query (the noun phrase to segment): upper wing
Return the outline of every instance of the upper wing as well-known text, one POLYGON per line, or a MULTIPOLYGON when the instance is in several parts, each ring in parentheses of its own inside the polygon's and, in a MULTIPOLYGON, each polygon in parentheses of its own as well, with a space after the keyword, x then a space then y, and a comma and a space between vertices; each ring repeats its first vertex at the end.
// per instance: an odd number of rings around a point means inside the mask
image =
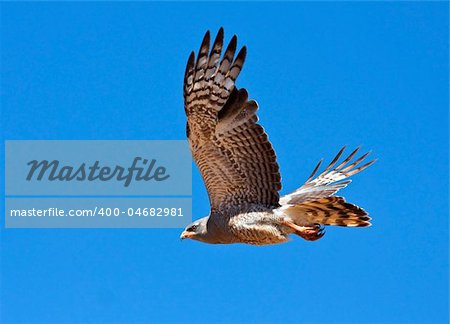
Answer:
POLYGON ((241 70, 246 56, 246 50, 244 46, 235 57, 237 39, 235 35, 220 60, 223 42, 223 30, 221 27, 210 51, 210 37, 209 30, 205 35, 196 61, 192 51, 187 64, 184 81, 184 90, 185 110, 187 117, 187 127, 186 132, 193 156, 199 168, 208 192, 212 209, 246 203, 255 203, 269 206, 278 206, 279 198, 278 191, 281 187, 281 179, 275 153, 265 131, 257 122, 256 112, 258 107, 254 100, 248 100, 248 92, 244 89, 236 90, 235 81, 241 70))
POLYGON ((347 186, 352 181, 346 178, 360 172, 373 164, 377 160, 373 160, 361 166, 358 166, 367 156, 371 152, 368 152, 349 165, 348 164, 358 151, 359 147, 352 152, 349 156, 336 167, 332 169, 341 156, 345 148, 344 146, 332 161, 326 168, 326 169, 315 178, 313 177, 321 164, 322 159, 317 165, 310 176, 306 181, 304 185, 295 191, 280 198, 280 205, 293 204, 300 204, 309 201, 313 201, 321 198, 328 197, 334 194, 339 190, 347 186))

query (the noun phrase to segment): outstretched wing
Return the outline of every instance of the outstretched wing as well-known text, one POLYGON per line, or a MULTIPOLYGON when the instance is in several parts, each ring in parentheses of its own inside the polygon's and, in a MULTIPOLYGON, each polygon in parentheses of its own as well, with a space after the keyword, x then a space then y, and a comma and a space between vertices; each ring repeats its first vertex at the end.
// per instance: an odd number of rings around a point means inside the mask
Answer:
POLYGON ((205 35, 196 61, 194 51, 190 56, 187 64, 184 81, 184 90, 185 110, 187 117, 187 136, 194 159, 199 168, 208 192, 212 210, 240 205, 244 203, 253 203, 269 206, 278 206, 279 198, 278 191, 281 187, 281 179, 275 153, 263 128, 257 123, 258 119, 256 113, 258 106, 254 100, 249 100, 247 90, 235 88, 235 81, 241 70, 246 56, 246 50, 244 46, 235 57, 237 38, 233 37, 221 58, 223 42, 223 30, 221 27, 210 51, 210 35, 209 30, 205 35))
POLYGON ((345 147, 343 147, 329 165, 315 179, 314 176, 321 165, 322 159, 317 165, 310 176, 306 181, 304 185, 295 191, 280 198, 280 205, 294 204, 298 204, 331 196, 341 189, 347 186, 352 181, 347 178, 362 171, 374 163, 377 160, 373 160, 363 165, 359 165, 367 156, 370 152, 366 153, 352 163, 348 164, 355 155, 359 151, 359 147, 352 152, 349 156, 336 167, 332 169, 339 159, 344 151, 345 147))

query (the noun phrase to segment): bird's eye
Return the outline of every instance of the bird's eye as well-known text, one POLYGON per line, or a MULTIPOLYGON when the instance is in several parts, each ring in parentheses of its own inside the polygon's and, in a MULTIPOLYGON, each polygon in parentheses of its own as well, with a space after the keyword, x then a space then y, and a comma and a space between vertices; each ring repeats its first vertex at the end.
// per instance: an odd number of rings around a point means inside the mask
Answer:
POLYGON ((193 232, 197 229, 197 225, 193 225, 187 229, 187 231, 192 232, 193 232))

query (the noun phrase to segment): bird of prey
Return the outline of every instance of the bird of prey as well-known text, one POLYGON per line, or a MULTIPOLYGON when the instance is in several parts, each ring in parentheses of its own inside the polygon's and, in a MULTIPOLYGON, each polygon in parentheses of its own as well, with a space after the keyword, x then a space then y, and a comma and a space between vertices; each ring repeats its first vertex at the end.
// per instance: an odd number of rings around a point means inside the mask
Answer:
POLYGON ((344 147, 324 170, 315 177, 322 161, 317 164, 310 176, 300 188, 291 193, 281 197, 278 192, 281 188, 281 178, 274 150, 263 127, 258 124, 257 103, 249 98, 246 89, 236 87, 235 82, 243 66, 246 55, 245 45, 235 56, 238 38, 234 35, 222 56, 224 32, 221 27, 210 49, 210 32, 206 32, 197 57, 194 52, 189 55, 184 78, 184 99, 187 118, 186 133, 193 157, 200 171, 208 192, 211 208, 209 216, 200 219, 187 226, 181 235, 182 240, 187 238, 213 244, 243 243, 257 245, 265 245, 287 242, 291 233, 310 241, 320 239, 324 234, 324 225, 359 227, 369 226, 371 219, 363 209, 353 204, 347 203, 343 197, 333 196, 337 191, 347 186, 350 182, 349 177, 369 167, 375 160, 362 164, 368 153, 351 162, 359 148, 350 153, 342 162, 337 163, 344 151, 344 147))

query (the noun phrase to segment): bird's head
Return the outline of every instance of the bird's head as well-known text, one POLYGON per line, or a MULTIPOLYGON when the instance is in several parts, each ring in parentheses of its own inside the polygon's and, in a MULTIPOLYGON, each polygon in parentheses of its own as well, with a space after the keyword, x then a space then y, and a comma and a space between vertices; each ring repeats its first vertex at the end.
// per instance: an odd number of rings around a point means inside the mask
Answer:
POLYGON ((191 239, 200 241, 204 242, 208 242, 209 240, 207 228, 207 222, 209 217, 204 217, 188 225, 182 233, 180 237, 182 239, 191 239))

